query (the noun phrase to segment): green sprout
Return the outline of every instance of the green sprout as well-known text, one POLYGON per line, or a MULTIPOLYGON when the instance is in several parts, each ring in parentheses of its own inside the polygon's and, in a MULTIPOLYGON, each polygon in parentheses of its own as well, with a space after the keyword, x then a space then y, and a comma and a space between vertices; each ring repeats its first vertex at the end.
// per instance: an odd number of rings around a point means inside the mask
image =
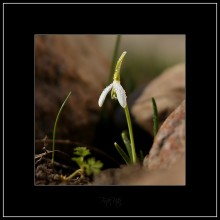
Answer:
POLYGON ((57 115, 54 126, 53 131, 53 138, 52 153, 52 167, 54 164, 54 159, 55 145, 55 138, 57 123, 61 112, 65 104, 71 93, 70 91, 68 95, 66 98, 60 108, 57 115))
POLYGON ((86 175, 89 176, 96 175, 99 173, 100 173, 102 166, 103 168, 103 164, 101 161, 97 160, 96 161, 94 157, 86 159, 85 161, 85 157, 91 154, 89 149, 88 149, 85 147, 76 147, 74 150, 73 154, 78 156, 71 159, 76 162, 79 167, 79 168, 70 175, 68 177, 62 176, 63 180, 66 181, 71 179, 79 175, 81 176, 81 178, 86 175))

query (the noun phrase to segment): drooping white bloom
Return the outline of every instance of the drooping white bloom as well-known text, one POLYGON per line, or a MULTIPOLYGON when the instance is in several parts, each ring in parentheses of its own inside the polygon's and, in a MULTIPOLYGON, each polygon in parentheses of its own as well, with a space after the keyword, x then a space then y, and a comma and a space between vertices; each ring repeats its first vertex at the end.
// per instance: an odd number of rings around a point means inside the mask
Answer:
POLYGON ((120 81, 114 80, 113 83, 112 83, 104 89, 99 98, 98 105, 101 107, 102 106, 107 95, 110 91, 111 90, 116 93, 117 99, 122 107, 125 108, 127 104, 126 100, 127 98, 126 93, 122 86, 121 87, 120 81))
POLYGON ((112 83, 104 89, 100 96, 98 103, 98 104, 100 107, 102 106, 107 95, 110 91, 111 90, 112 90, 111 97, 112 95, 112 99, 117 99, 122 107, 125 108, 127 105, 126 98, 126 93, 122 86, 121 87, 120 80, 120 70, 123 59, 127 52, 125 50, 120 57, 116 65, 116 66, 113 78, 113 83, 112 83))

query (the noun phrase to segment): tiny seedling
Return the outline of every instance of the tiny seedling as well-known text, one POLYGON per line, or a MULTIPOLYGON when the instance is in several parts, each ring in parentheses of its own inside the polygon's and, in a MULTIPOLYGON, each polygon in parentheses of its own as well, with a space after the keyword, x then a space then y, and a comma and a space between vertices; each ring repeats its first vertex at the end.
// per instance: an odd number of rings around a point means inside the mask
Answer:
POLYGON ((91 154, 89 149, 88 149, 85 147, 76 147, 74 150, 73 154, 77 156, 72 158, 72 160, 76 162, 79 167, 79 168, 70 175, 68 177, 64 176, 62 176, 62 179, 65 181, 69 180, 79 175, 80 175, 81 178, 85 176, 85 175, 90 176, 96 175, 100 172, 102 167, 103 167, 103 163, 101 161, 97 160, 96 161, 94 157, 89 158, 86 160, 85 161, 85 157, 91 154))

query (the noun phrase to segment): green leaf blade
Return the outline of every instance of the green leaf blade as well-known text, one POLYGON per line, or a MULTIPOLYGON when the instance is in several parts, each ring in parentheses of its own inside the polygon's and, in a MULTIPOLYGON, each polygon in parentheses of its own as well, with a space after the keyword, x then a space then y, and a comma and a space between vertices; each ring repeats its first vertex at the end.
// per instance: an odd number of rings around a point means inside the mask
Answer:
POLYGON ((132 159, 131 143, 130 140, 128 138, 126 130, 125 132, 124 130, 121 134, 122 139, 126 147, 128 154, 130 158, 131 161, 132 159))
POLYGON ((55 145, 55 141, 56 129, 58 120, 61 112, 66 102, 71 94, 71 92, 69 92, 69 93, 64 101, 61 106, 56 117, 55 124, 54 122, 53 134, 53 138, 52 153, 52 167, 54 164, 54 157, 55 145))
POLYGON ((130 164, 130 159, 129 158, 122 148, 115 142, 114 144, 117 150, 122 157, 126 163, 126 164, 130 164))
POLYGON ((155 137, 158 131, 159 123, 158 116, 158 112, 156 102, 153 96, 152 98, 153 112, 153 117, 154 131, 154 137, 155 137))

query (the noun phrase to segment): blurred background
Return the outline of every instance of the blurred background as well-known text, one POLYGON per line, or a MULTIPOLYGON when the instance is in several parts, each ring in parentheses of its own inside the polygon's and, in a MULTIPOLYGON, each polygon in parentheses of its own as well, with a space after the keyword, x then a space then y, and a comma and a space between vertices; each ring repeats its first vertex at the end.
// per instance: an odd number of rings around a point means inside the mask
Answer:
MULTIPOLYGON (((52 139, 52 132, 57 113, 68 93, 72 91, 71 95, 64 107, 62 111, 57 125, 56 138, 63 140, 69 140, 96 148, 108 154, 122 163, 120 156, 112 144, 116 141, 122 146, 121 132, 127 128, 124 112, 117 102, 111 100, 109 95, 106 99, 105 104, 102 109, 98 105, 98 99, 102 91, 112 79, 112 73, 110 73, 111 63, 117 36, 118 35, 35 35, 35 140, 41 140, 47 135, 49 139, 52 139)), ((161 120, 165 119, 183 99, 183 95, 179 96, 179 91, 184 95, 185 71, 183 67, 172 70, 172 74, 164 81, 157 83, 153 86, 157 91, 149 90, 152 81, 158 77, 167 69, 181 63, 185 64, 185 35, 121 35, 117 60, 123 51, 127 51, 121 69, 121 82, 126 91, 128 98, 128 104, 131 111, 132 122, 134 127, 134 134, 138 149, 142 149, 146 156, 152 144, 153 139, 152 132, 152 106, 149 98, 152 96, 164 97, 161 102, 157 99, 162 114, 161 120), (166 93, 171 87, 175 89, 166 93), (177 93, 178 98, 172 96, 177 93), (166 85, 166 90, 161 88, 166 85), (170 104, 173 99, 175 103, 170 104), (160 102, 166 107, 164 109, 160 102)), ((42 143, 35 146, 38 153, 42 147, 42 143)), ((72 155, 72 144, 69 151, 72 155)), ((116 166, 112 164, 108 166, 116 166)))
MULTIPOLYGON (((168 67, 172 66, 178 63, 185 63, 185 35, 121 35, 121 38, 119 51, 119 55, 125 50, 128 52, 123 63, 123 73, 127 76, 123 76, 126 81, 127 90, 132 91, 136 87, 140 85, 144 85, 158 75, 164 70, 168 67)), ((117 36, 115 35, 93 35, 104 55, 110 60, 112 59, 113 52, 117 36)))

